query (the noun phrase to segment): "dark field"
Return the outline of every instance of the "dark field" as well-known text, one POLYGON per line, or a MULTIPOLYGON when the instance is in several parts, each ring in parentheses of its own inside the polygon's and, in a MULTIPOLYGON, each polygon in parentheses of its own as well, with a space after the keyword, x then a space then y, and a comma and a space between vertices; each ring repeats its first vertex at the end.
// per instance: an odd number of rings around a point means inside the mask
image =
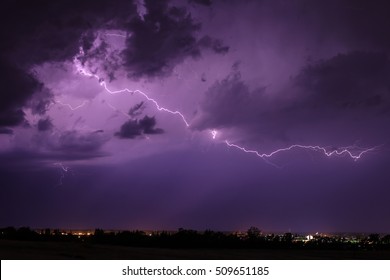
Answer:
POLYGON ((390 259, 390 250, 347 251, 337 250, 318 250, 296 249, 177 249, 155 248, 148 248, 117 246, 76 243, 56 242, 41 242, 0 240, 0 257, 2 260, 11 259, 119 259, 155 259, 157 260, 166 259, 267 259, 271 260, 276 259, 306 260, 313 259, 390 259))

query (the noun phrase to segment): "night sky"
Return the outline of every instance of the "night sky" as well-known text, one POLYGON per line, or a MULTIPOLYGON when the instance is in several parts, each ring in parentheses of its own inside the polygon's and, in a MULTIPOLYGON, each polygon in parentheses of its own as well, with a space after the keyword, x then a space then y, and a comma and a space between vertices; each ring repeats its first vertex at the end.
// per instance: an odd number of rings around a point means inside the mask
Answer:
POLYGON ((390 3, 386 0, 231 0, 193 0, 187 1, 149 0, 3 0, 0 12, 0 226, 29 226, 34 228, 121 229, 173 230, 179 228, 223 230, 244 230, 254 225, 266 232, 390 232, 390 3))

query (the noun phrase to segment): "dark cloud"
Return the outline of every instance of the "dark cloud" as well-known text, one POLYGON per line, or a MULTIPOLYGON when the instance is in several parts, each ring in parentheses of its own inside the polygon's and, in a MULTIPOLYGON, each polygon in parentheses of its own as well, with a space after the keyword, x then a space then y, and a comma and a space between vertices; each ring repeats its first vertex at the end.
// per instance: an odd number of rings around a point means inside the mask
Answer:
POLYGON ((80 153, 74 152, 70 153, 62 152, 56 152, 46 153, 17 149, 19 150, 14 150, 3 153, 0 153, 0 170, 9 169, 13 169, 23 167, 24 171, 28 168, 34 169, 38 169, 45 168, 45 166, 49 165, 53 166, 53 164, 59 161, 68 161, 70 162, 80 160, 93 159, 107 156, 108 155, 101 152, 89 153, 80 153))
POLYGON ((197 32, 201 30, 201 25, 194 20, 185 8, 172 7, 168 5, 169 1, 159 1, 158 4, 154 1, 146 0, 145 5, 147 12, 143 18, 135 18, 130 22, 129 27, 131 35, 126 42, 126 49, 122 52, 128 72, 130 77, 146 77, 165 76, 171 74, 174 67, 188 57, 196 58, 200 56, 202 48, 210 48, 217 53, 227 53, 228 47, 224 46, 222 41, 206 37, 200 40, 197 39, 197 32))
POLYGON ((390 7, 389 2, 385 0, 378 0, 374 2, 367 0, 348 0, 340 1, 336 0, 326 1, 302 1, 294 2, 295 7, 301 11, 301 15, 306 24, 310 24, 315 28, 321 32, 316 36, 324 36, 328 38, 332 37, 340 41, 345 42, 353 49, 360 48, 370 48, 376 50, 390 50, 390 38, 384 34, 384 30, 389 30, 390 26, 390 18, 387 12, 390 7), (331 16, 332 20, 328 21, 331 16))
POLYGON ((65 152, 74 153, 93 154, 98 152, 102 146, 107 140, 104 136, 99 133, 93 132, 85 133, 74 130, 66 131, 61 134, 58 141, 58 145, 52 148, 53 150, 65 152))
POLYGON ((121 138, 126 138, 133 139, 139 136, 146 134, 160 134, 164 132, 163 129, 159 128, 155 128, 155 127, 157 123, 155 117, 148 117, 147 114, 144 118, 137 120, 138 119, 128 121, 121 126, 120 131, 116 133, 116 137, 117 136, 121 138))
POLYGON ((119 67, 125 67, 131 77, 151 77, 169 75, 176 64, 181 62, 187 57, 199 57, 200 49, 208 47, 219 53, 224 53, 227 49, 220 40, 208 39, 209 44, 199 44, 195 33, 201 29, 200 24, 196 23, 186 9, 170 6, 169 1, 144 1, 147 12, 143 18, 137 13, 137 6, 134 1, 126 0, 119 0, 114 3, 110 0, 86 1, 70 0, 51 1, 45 0, 34 2, 23 0, 7 0, 2 2, 2 8, 0 12, 0 37, 2 38, 0 62, 0 84, 7 85, 0 96, 0 126, 15 126, 23 122, 22 106, 29 106, 34 114, 43 115, 52 101, 52 96, 45 88, 31 73, 32 67, 46 62, 59 62, 70 60, 78 53, 80 45, 84 48, 85 55, 79 58, 83 62, 93 58, 102 60, 101 70, 105 72, 110 80, 115 79, 115 74, 119 67), (126 46, 121 55, 119 53, 107 54, 107 45, 103 40, 97 48, 92 47, 99 29, 116 29, 123 30, 132 35, 127 38, 126 46), (124 63, 119 61, 122 56, 124 63))
POLYGON ((21 109, 15 109, 11 108, 11 109, 0 111, 0 127, 3 126, 15 126, 23 123, 25 114, 24 113, 21 109))
POLYGON ((155 128, 155 127, 157 123, 155 117, 149 117, 146 115, 145 117, 139 120, 139 124, 141 128, 142 127, 144 135, 145 134, 160 134, 164 132, 161 128, 155 128))
MULTIPOLYGON (((135 12, 135 6, 129 1, 117 1, 114 6, 110 1, 49 1, 45 0, 36 2, 21 0, 7 0, 2 2, 2 8, 0 12, 0 37, 2 38, 0 62, 0 84, 4 86, 0 98, 0 124, 7 126, 16 126, 24 121, 22 107, 26 105, 30 107, 33 113, 42 114, 46 111, 51 98, 50 93, 44 90, 44 86, 31 74, 31 67, 38 64, 49 61, 62 61, 71 59, 78 51, 81 35, 86 31, 100 27, 111 19, 117 18, 119 22, 124 13, 125 7, 132 7, 135 12), (27 104, 30 99, 35 94, 41 94, 35 99, 27 104)), ((132 9, 127 9, 130 14, 132 9)))
POLYGON ((26 107, 30 108, 33 114, 38 115, 43 115, 46 113, 50 106, 53 102, 53 95, 47 88, 41 87, 41 89, 35 93, 33 97, 29 99, 26 103, 26 107))
POLYGON ((201 5, 207 6, 211 6, 212 5, 212 1, 210 0, 190 0, 187 2, 191 3, 195 3, 201 5))
POLYGON ((138 122, 138 120, 129 120, 122 125, 119 132, 118 131, 115 135, 121 138, 128 138, 132 139, 142 134, 142 130, 139 125, 138 122))
MULTIPOLYGON (((2 25, 0 32, 7 39, 2 46, 8 55, 13 55, 16 59, 24 64, 37 64, 48 61, 63 61, 72 58, 78 51, 82 35, 94 30, 105 27, 110 28, 123 25, 129 17, 136 15, 136 7, 132 1, 120 0, 116 1, 114 5, 110 0, 102 0, 94 1, 90 0, 82 1, 71 0, 67 1, 63 0, 53 2, 45 0, 33 3, 25 0, 18 0, 14 1, 8 0, 3 3, 1 15, 2 25)), ((86 40, 83 40, 83 46, 86 46, 86 40)))
POLYGON ((7 134, 11 135, 13 134, 13 130, 9 128, 5 127, 0 127, 0 134, 7 134))
POLYGON ((340 54, 328 60, 320 61, 305 67, 299 75, 295 79, 296 86, 305 92, 304 98, 302 106, 310 105, 311 108, 326 108, 330 106, 337 108, 353 109, 353 108, 378 106, 386 104, 390 105, 390 62, 386 54, 371 52, 353 52, 345 54, 340 54))
POLYGON ((308 49, 312 47, 317 48, 321 45, 331 42, 336 42, 350 49, 356 50, 361 49, 365 50, 386 51, 390 51, 390 39, 385 30, 389 30, 390 26, 390 18, 387 11, 390 9, 390 3, 386 0, 376 0, 375 2, 368 0, 323 0, 309 1, 305 0, 281 1, 264 0, 264 1, 249 0, 247 1, 215 1, 215 6, 221 9, 233 11, 232 21, 239 21, 246 16, 257 16, 256 24, 260 25, 270 25, 269 31, 282 36, 280 39, 284 41, 287 45, 298 42, 306 44, 308 39, 312 43, 307 45, 308 49), (242 8, 246 7, 251 10, 243 12, 242 8))
POLYGON ((51 130, 53 127, 52 121, 48 118, 44 118, 39 120, 37 125, 38 131, 42 131, 40 132, 51 130))
POLYGON ((222 40, 218 39, 212 38, 209 36, 203 36, 199 41, 199 45, 203 47, 212 49, 215 53, 224 54, 226 54, 229 50, 229 46, 223 44, 222 40))
POLYGON ((87 36, 83 36, 82 40, 83 54, 79 54, 77 57, 80 61, 82 65, 93 66, 91 67, 95 69, 100 68, 103 72, 108 78, 110 82, 116 79, 115 75, 122 65, 121 64, 120 52, 117 50, 110 50, 109 45, 104 39, 100 38, 100 42, 96 44, 96 34, 94 33, 90 35, 88 32, 87 36), (98 68, 96 64, 100 66, 98 68))
POLYGON ((21 108, 29 97, 34 93, 41 88, 41 84, 31 75, 19 68, 0 58, 0 83, 2 86, 0 97, 0 126, 14 126, 22 123, 24 119, 24 114, 21 108))
POLYGON ((370 126, 375 127, 384 123, 375 121, 390 115, 390 62, 386 54, 371 52, 352 52, 344 54, 340 54, 327 60, 314 62, 306 66, 294 77, 290 81, 284 89, 279 92, 271 92, 265 87, 252 90, 243 80, 237 68, 226 78, 213 84, 207 91, 203 100, 200 104, 200 109, 194 121, 191 125, 192 129, 238 128, 246 130, 251 134, 257 134, 264 138, 280 138, 287 139, 286 132, 292 134, 303 127, 311 130, 314 135, 327 130, 331 130, 335 123, 344 123, 344 129, 363 131, 370 126), (357 121, 364 121, 366 127, 359 127, 357 121))
POLYGON ((130 108, 128 113, 130 117, 134 118, 140 115, 144 109, 145 108, 145 104, 143 101, 139 103, 130 108))
POLYGON ((200 55, 200 50, 196 40, 195 33, 200 30, 200 25, 195 22, 184 8, 168 7, 168 1, 159 1, 157 5, 155 1, 145 1, 145 5, 147 12, 143 19, 139 18, 135 18, 130 24, 129 28, 132 32, 132 36, 127 39, 126 43, 127 47, 122 53, 125 61, 125 66, 128 70, 129 76, 136 77, 150 77, 170 74, 174 66, 178 63, 183 61, 187 57, 196 57, 200 55))
POLYGON ((233 72, 221 81, 216 82, 206 91, 204 99, 200 104, 200 111, 194 122, 191 125, 192 128, 201 130, 206 129, 211 129, 236 126, 249 121, 253 118, 253 115, 259 112, 261 108, 261 97, 264 89, 259 89, 253 92, 251 92, 247 84, 241 79, 241 73, 233 68, 233 72))
MULTIPOLYGON (((31 145, 16 146, 14 149, 0 153, 0 168, 29 167, 36 169, 42 168, 59 161, 73 161, 91 159, 102 157, 106 157, 108 154, 102 151, 102 147, 109 139, 108 135, 104 135, 102 130, 87 132, 73 130, 57 133, 53 133, 52 137, 48 138, 41 133, 36 134, 31 140, 31 145)), ((46 118, 38 121, 38 131, 44 131, 50 130, 52 126, 50 119, 46 118)))

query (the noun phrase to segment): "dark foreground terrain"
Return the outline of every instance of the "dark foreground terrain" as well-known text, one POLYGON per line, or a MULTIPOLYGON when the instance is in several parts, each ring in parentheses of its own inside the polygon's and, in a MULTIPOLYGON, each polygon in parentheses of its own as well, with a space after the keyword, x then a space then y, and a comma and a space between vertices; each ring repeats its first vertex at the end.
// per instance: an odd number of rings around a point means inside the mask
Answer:
POLYGON ((299 260, 318 259, 390 259, 390 250, 358 250, 360 251, 348 250, 343 251, 337 250, 292 249, 189 249, 148 248, 107 245, 76 243, 28 241, 0 240, 0 259, 4 260, 9 259, 111 259, 197 259, 283 259, 295 259, 299 260))

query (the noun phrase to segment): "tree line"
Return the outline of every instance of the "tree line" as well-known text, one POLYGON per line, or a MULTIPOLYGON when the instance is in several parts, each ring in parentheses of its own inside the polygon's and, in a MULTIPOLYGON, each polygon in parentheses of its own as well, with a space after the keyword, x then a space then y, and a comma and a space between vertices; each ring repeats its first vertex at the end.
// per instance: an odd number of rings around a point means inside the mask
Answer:
POLYGON ((148 234, 143 231, 126 231, 108 232, 101 229, 95 229, 94 233, 90 235, 77 235, 49 229, 39 232, 39 233, 27 227, 16 228, 12 227, 8 227, 0 229, 0 238, 7 240, 44 241, 69 242, 83 242, 91 244, 100 244, 139 247, 174 248, 210 248, 259 249, 263 248, 296 249, 326 249, 349 250, 386 249, 384 250, 390 250, 390 235, 371 234, 352 241, 348 237, 316 235, 309 240, 302 241, 295 235, 291 233, 279 234, 262 234, 259 229, 252 227, 244 234, 226 233, 216 231, 208 230, 201 232, 189 229, 180 228, 177 232, 155 232, 148 234))

